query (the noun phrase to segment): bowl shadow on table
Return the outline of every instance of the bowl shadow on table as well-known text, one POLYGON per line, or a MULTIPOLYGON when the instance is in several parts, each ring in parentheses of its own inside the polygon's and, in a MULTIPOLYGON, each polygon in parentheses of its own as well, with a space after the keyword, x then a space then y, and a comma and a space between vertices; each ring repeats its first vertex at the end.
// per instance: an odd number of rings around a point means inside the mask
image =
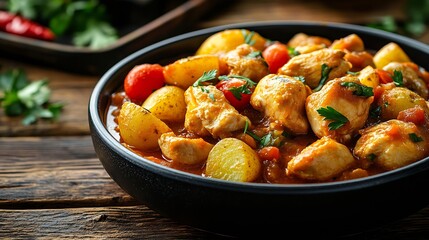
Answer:
POLYGON ((151 46, 136 53, 121 61, 106 73, 99 82, 91 97, 89 109, 90 127, 96 152, 105 169, 121 188, 140 201, 161 214, 191 226, 224 235, 246 237, 282 236, 309 237, 332 237, 345 236, 371 230, 405 217, 425 207, 429 202, 429 192, 423 187, 429 184, 429 158, 399 169, 367 178, 334 183, 291 185, 237 183, 205 178, 167 168, 146 160, 127 150, 110 135, 105 127, 105 112, 109 103, 109 95, 120 88, 127 72, 135 65, 141 63, 168 63, 173 55, 177 58, 195 51, 205 38, 225 28, 245 28, 253 30, 270 39, 287 40, 295 33, 300 32, 336 39, 355 33, 361 37, 370 49, 378 49, 391 41, 398 42, 416 63, 423 63, 429 55, 429 48, 415 41, 396 35, 362 27, 343 24, 292 22, 264 22, 222 26, 186 34, 151 46))

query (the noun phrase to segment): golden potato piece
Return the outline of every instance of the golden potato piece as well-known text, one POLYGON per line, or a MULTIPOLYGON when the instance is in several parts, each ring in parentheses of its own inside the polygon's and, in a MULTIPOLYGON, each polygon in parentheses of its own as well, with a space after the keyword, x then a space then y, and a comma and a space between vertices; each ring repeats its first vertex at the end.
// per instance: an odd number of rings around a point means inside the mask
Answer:
POLYGON ((195 82, 198 78, 202 76, 204 72, 207 72, 211 70, 217 70, 219 74, 221 68, 221 64, 218 57, 213 55, 200 55, 198 56, 193 56, 185 58, 180 59, 164 67, 164 76, 166 84, 177 86, 185 90, 195 82))
POLYGON ((141 106, 148 110, 154 115, 163 121, 176 122, 183 122, 185 118, 186 110, 186 104, 184 94, 184 90, 178 87, 174 86, 165 86, 153 92, 145 101, 141 106))
POLYGON ((363 69, 360 72, 358 76, 358 78, 361 84, 366 85, 364 86, 372 87, 373 89, 379 85, 379 79, 378 75, 373 67, 369 66, 368 66, 363 69))
POLYGON ((264 50, 266 39, 261 36, 258 33, 243 29, 229 29, 216 33, 212 35, 203 42, 197 51, 196 55, 208 54, 212 54, 221 55, 234 49, 238 46, 242 44, 247 43, 260 51, 264 50), (248 41, 245 41, 247 37, 248 41))
POLYGON ((158 148, 158 139, 161 135, 163 133, 171 131, 171 129, 162 121, 156 117, 151 113, 147 110, 142 107, 130 102, 125 102, 122 106, 120 113, 118 117, 118 123, 120 135, 123 141, 128 144, 132 146, 141 150, 150 150, 158 148))
POLYGON ((377 52, 374 56, 373 60, 375 64, 376 68, 381 69, 385 66, 391 62, 410 62, 410 58, 408 56, 398 44, 391 42, 386 45, 377 51, 377 52))
POLYGON ((261 171, 261 164, 257 153, 249 146, 241 140, 234 138, 224 138, 215 145, 210 152, 207 160, 205 173, 207 177, 217 178, 230 181, 247 182, 254 181, 259 175, 261 171))

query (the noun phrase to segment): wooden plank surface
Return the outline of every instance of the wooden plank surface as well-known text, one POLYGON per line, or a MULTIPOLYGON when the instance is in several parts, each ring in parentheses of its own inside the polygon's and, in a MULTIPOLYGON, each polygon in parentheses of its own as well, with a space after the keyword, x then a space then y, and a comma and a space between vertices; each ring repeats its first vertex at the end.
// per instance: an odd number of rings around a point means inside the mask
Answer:
MULTIPOLYGON (((117 186, 104 170, 95 153, 89 133, 87 110, 88 99, 100 76, 89 76, 60 71, 34 63, 26 63, 6 58, 0 56, 0 64, 3 69, 19 67, 25 70, 31 80, 47 79, 53 92, 52 101, 59 101, 65 104, 64 111, 58 122, 41 121, 32 126, 22 126, 19 119, 6 117, 0 112, 0 239, 10 238, 15 239, 71 239, 84 238, 105 239, 128 238, 151 239, 223 239, 228 237, 215 235, 178 223, 173 220, 162 216, 138 202, 117 186)), ((400 20, 405 18, 403 8, 406 0, 356 1, 334 0, 330 1, 308 0, 242 0, 240 1, 225 1, 220 8, 211 10, 200 22, 194 24, 196 29, 226 24, 253 21, 284 20, 299 20, 328 21, 365 24, 388 14, 400 20)), ((408 217, 379 229, 368 232, 342 238, 350 240, 371 239, 429 239, 429 205, 420 211, 408 217)), ((429 32, 418 39, 429 44, 429 32)))

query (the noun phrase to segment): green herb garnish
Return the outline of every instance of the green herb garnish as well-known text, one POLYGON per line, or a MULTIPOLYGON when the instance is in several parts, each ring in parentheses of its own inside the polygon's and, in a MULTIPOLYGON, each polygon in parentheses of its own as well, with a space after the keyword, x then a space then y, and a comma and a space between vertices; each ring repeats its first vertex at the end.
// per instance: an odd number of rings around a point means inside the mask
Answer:
POLYGON ((328 66, 328 65, 324 63, 321 67, 321 78, 318 85, 318 86, 313 90, 317 92, 318 91, 322 88, 328 79, 330 71, 333 69, 328 66))
POLYGON ((374 95, 373 90, 373 88, 369 87, 359 84, 352 82, 343 82, 339 84, 342 86, 353 90, 353 94, 357 96, 368 97, 370 97, 374 95))
POLYGON ((324 120, 329 120, 333 121, 328 124, 329 130, 334 130, 338 129, 344 125, 349 121, 346 117, 337 111, 333 108, 329 106, 325 107, 327 108, 320 108, 316 111, 322 116, 325 117, 324 120))
POLYGON ((204 83, 207 82, 211 81, 215 79, 216 79, 217 71, 218 70, 211 70, 207 72, 204 72, 202 76, 194 82, 192 86, 195 87, 201 86, 205 86, 204 83))
POLYGON ((241 100, 242 98, 242 94, 251 94, 252 92, 250 89, 254 87, 257 84, 250 79, 246 77, 237 75, 221 75, 223 76, 219 76, 219 80, 224 81, 228 81, 233 78, 244 80, 246 83, 243 85, 239 87, 232 87, 227 90, 230 91, 237 100, 241 100))
POLYGON ((248 31, 244 29, 243 28, 242 32, 244 39, 244 43, 252 46, 253 45, 255 44, 255 40, 252 39, 255 34, 255 32, 253 31, 248 31))
POLYGON ((4 110, 5 114, 9 116, 18 116, 23 115, 24 117, 21 124, 28 125, 34 123, 40 118, 56 120, 61 112, 63 105, 59 103, 49 103, 49 99, 51 95, 51 90, 48 88, 46 80, 40 80, 32 82, 29 81, 23 70, 13 69, 0 74, 0 105, 4 110))
POLYGON ((403 76, 401 71, 394 70, 394 72, 392 78, 395 85, 395 86, 400 87, 404 86, 403 85, 403 76))
POLYGON ((288 47, 288 52, 289 56, 294 57, 300 55, 300 52, 296 50, 296 49, 292 47, 288 47))
POLYGON ((412 141, 415 143, 423 141, 423 138, 419 136, 415 133, 411 133, 410 132, 409 137, 411 140, 412 141))
POLYGON ((108 17, 105 5, 98 0, 81 0, 77 1, 63 0, 53 0, 49 1, 33 0, 9 0, 7 6, 9 12, 19 14, 27 18, 49 25, 49 28, 58 36, 73 35, 72 43, 78 46, 87 46, 94 49, 102 48, 114 43, 118 38, 116 29, 108 22, 108 17))

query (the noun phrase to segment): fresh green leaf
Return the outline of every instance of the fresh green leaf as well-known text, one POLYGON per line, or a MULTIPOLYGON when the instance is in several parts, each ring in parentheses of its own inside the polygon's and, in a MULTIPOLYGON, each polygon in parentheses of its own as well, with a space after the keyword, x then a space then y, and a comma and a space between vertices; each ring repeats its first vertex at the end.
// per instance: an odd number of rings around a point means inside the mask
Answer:
POLYGON ((346 117, 339 112, 337 111, 333 108, 329 106, 325 107, 327 108, 320 108, 316 111, 322 116, 325 117, 324 120, 328 120, 332 121, 328 124, 329 130, 334 130, 338 129, 344 125, 349 121, 346 117))
POLYGON ((394 70, 394 73, 392 77, 394 84, 398 87, 402 87, 403 85, 403 76, 401 71, 394 70))
POLYGON ((353 90, 353 94, 357 96, 368 97, 374 96, 373 89, 374 88, 369 87, 359 84, 352 82, 342 82, 340 85, 344 87, 346 87, 353 90))
POLYGON ((323 63, 321 67, 321 78, 318 85, 314 90, 316 92, 321 90, 321 89, 324 85, 328 79, 330 71, 333 70, 327 64, 323 63))
POLYGON ((244 39, 244 43, 252 46, 253 45, 255 44, 255 40, 252 39, 255 34, 255 32, 253 31, 247 31, 244 29, 243 28, 242 32, 244 39))
POLYGON ((302 82, 303 83, 305 83, 305 77, 303 76, 294 76, 294 78, 302 82))
POLYGON ((419 136, 415 133, 411 133, 410 132, 409 137, 411 140, 412 141, 415 143, 423 141, 423 138, 419 136))
POLYGON ((394 18, 391 16, 383 16, 379 21, 372 23, 368 24, 367 26, 378 29, 390 32, 396 32, 398 31, 398 27, 396 22, 394 18))
POLYGON ((109 24, 105 22, 100 22, 95 21, 88 23, 87 29, 81 32, 76 33, 73 39, 73 43, 77 46, 89 46, 90 48, 97 49, 101 48, 106 47, 114 43, 117 39, 116 30, 109 24))
POLYGON ((246 58, 262 58, 262 54, 261 51, 254 51, 252 52, 247 55, 246 54, 246 58))
POLYGON ((48 87, 46 80, 42 80, 30 82, 23 70, 13 69, 0 74, 0 107, 2 107, 7 116, 15 116, 24 115, 22 122, 25 125, 33 123, 40 118, 57 119, 62 109, 62 104, 57 103, 53 104, 49 103, 51 91, 48 87))
POLYGON ((216 79, 217 71, 218 70, 211 70, 207 72, 204 72, 202 76, 194 82, 193 87, 204 86, 205 84, 203 83, 211 81, 215 79, 216 79))
POLYGON ((300 55, 300 52, 296 50, 296 49, 292 47, 288 47, 288 52, 289 56, 294 57, 300 55))

